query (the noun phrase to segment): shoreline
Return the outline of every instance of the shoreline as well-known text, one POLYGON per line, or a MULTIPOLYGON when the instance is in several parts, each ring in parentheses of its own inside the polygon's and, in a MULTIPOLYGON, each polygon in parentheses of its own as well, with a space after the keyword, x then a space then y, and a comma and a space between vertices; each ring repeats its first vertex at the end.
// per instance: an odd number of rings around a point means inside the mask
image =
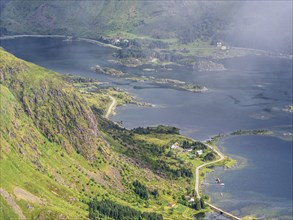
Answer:
MULTIPOLYGON (((50 37, 54 38, 52 37, 65 38, 65 39, 69 36, 55 35, 19 35, 15 37, 11 36, 7 38, 3 38, 5 39, 11 39, 23 37, 50 37)), ((96 44, 96 42, 98 42, 102 45, 101 46, 105 46, 108 44, 103 45, 104 44, 98 41, 93 40, 84 38, 84 39, 80 41, 87 41, 85 42, 96 44)), ((113 113, 116 107, 117 107, 116 105, 112 106, 113 103, 111 103, 109 109, 107 110, 111 112, 109 113, 108 117, 110 117, 111 113, 113 113)), ((212 161, 213 163, 216 162, 215 163, 218 161, 212 161)), ((79 41, 77 40, 72 40, 75 41, 79 41)), ((2 38, 3 37, 0 37, 1 40, 2 38)), ((111 45, 108 46, 111 47, 111 45)), ((206 165, 208 165, 207 163, 206 165)))
MULTIPOLYGON (((215 164, 222 161, 226 158, 224 154, 214 147, 210 145, 205 142, 200 142, 217 154, 220 158, 216 160, 202 164, 201 165, 196 167, 195 176, 195 184, 194 188, 196 195, 197 199, 200 199, 201 197, 199 192, 200 190, 200 180, 199 176, 201 168, 203 168, 209 165, 214 164, 215 164)), ((210 203, 206 202, 207 205, 214 211, 220 213, 220 214, 233 220, 240 220, 242 219, 238 217, 213 205, 210 203)))
MULTIPOLYGON (((242 138, 240 137, 247 138, 252 137, 264 139, 262 138, 270 138, 279 139, 282 141, 287 141, 281 139, 274 134, 269 134, 265 135, 261 134, 248 134, 232 135, 230 134, 225 136, 218 140, 217 145, 218 146, 222 149, 221 151, 226 153, 224 154, 231 158, 232 158, 237 161, 237 165, 231 169, 233 169, 237 172, 242 172, 239 170, 246 169, 249 165, 250 167, 252 163, 248 163, 248 160, 251 159, 250 156, 245 157, 244 155, 240 156, 234 153, 232 153, 226 152, 226 146, 223 142, 230 139, 230 145, 233 146, 236 142, 237 144, 238 139, 233 139, 236 138, 242 138)), ((259 212, 258 214, 259 209, 257 207, 253 207, 255 208, 249 212, 249 211, 243 212, 241 218, 239 219, 249 219, 250 216, 253 216, 253 219, 258 219, 253 215, 258 216, 259 212)), ((216 164, 215 166, 216 166, 221 169, 217 169, 217 173, 209 177, 208 182, 213 181, 216 177, 220 177, 222 180, 221 176, 224 172, 228 172, 223 167, 216 164)), ((203 194, 209 195, 210 193, 214 194, 212 193, 218 192, 217 196, 222 191, 218 190, 214 192, 212 190, 208 189, 203 191, 203 194)), ((223 199, 214 195, 213 200, 215 199, 215 201, 213 202, 220 203, 215 206, 220 205, 223 199)), ((233 196, 233 192, 229 191, 223 191, 226 193, 223 193, 229 196, 227 197, 225 195, 224 200, 232 201, 228 199, 230 194, 233 196)), ((260 200, 257 200, 258 196, 252 199, 253 204, 261 204, 260 200)), ((237 213, 237 210, 240 210, 242 206, 240 204, 240 209, 239 206, 234 209, 235 213, 237 213)), ((223 208, 224 210, 230 208, 229 205, 224 205, 223 208)), ((265 196, 269 198, 274 198, 274 197, 270 195, 265 194, 262 196, 265 196)), ((237 202, 241 201, 241 199, 236 199, 238 198, 234 197, 237 202)), ((272 215, 271 213, 267 213, 263 213, 267 215, 272 215)), ((285 208, 284 204, 280 204, 283 205, 279 207, 285 208)), ((207 179, 207 176, 203 177, 207 179)), ((274 207, 271 204, 270 207, 274 207)), ((278 201, 279 197, 277 197, 278 201)), ((215 170, 214 167, 213 170, 215 170)), ((212 199, 212 197, 209 198, 212 199)), ((291 142, 292 144, 292 139, 291 142)))
MULTIPOLYGON (((25 35, 14 35, 0 36, 0 40, 12 39, 19 38, 29 37, 44 38, 63 38, 67 39, 69 38, 73 38, 73 36, 67 35, 29 35, 23 34, 25 35)), ((88 38, 83 38, 77 37, 79 38, 68 40, 71 41, 82 41, 95 44, 100 46, 107 47, 115 49, 121 49, 121 47, 118 47, 111 44, 102 43, 102 42, 88 38)))
MULTIPOLYGON (((41 35, 43 34, 18 34, 14 35, 0 36, 0 40, 11 39, 25 37, 32 37, 47 38, 45 37, 52 38, 67 38, 65 39, 71 38, 71 39, 67 41, 82 41, 95 44, 101 46, 116 49, 121 49, 123 48, 114 45, 101 42, 100 41, 88 38, 80 37, 73 39, 72 40, 73 36, 67 35, 61 35, 55 34, 51 35, 47 34, 41 35)), ((231 46, 231 49, 235 49, 239 50, 248 51, 254 52, 254 55, 260 56, 259 55, 271 57, 277 57, 277 58, 293 60, 293 55, 289 54, 285 54, 276 52, 268 51, 260 49, 249 48, 241 47, 231 46)), ((252 55, 253 54, 249 54, 247 55, 243 55, 237 56, 227 57, 221 58, 223 59, 246 56, 252 55)), ((202 57, 200 56, 194 56, 197 57, 202 57)), ((205 56, 204 56, 206 58, 210 58, 205 56)), ((218 57, 217 59, 222 59, 218 57)))

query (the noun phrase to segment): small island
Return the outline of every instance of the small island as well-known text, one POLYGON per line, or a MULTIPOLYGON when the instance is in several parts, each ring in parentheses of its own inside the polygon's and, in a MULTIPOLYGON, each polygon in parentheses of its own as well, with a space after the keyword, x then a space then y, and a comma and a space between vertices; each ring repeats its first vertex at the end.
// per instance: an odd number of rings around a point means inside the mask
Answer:
POLYGON ((200 93, 208 91, 207 87, 195 84, 187 83, 179 80, 164 78, 160 78, 141 76, 143 77, 127 77, 126 79, 131 81, 138 82, 147 82, 159 85, 163 85, 169 87, 182 90, 188 91, 196 93, 200 93))
POLYGON ((126 75, 125 73, 119 70, 112 68, 106 67, 102 67, 98 65, 94 66, 96 67, 92 67, 92 71, 93 70, 97 73, 108 75, 115 76, 122 76, 126 75))
POLYGON ((230 134, 233 135, 271 135, 274 133, 271 131, 262 129, 250 130, 240 130, 242 129, 235 131, 230 134))
POLYGON ((226 69, 222 63, 217 63, 213 61, 209 60, 202 60, 204 61, 199 61, 194 63, 193 68, 194 69, 200 71, 198 72, 202 72, 206 71, 204 72, 221 71, 225 71, 226 69))
MULTIPOLYGON (((208 91, 207 87, 196 84, 189 83, 182 81, 174 79, 164 78, 158 78, 151 76, 137 76, 129 73, 125 73, 119 70, 112 68, 106 67, 102 67, 98 65, 94 66, 96 67, 92 67, 92 70, 96 72, 96 73, 108 75, 115 77, 121 77, 134 82, 146 82, 154 84, 181 90, 188 91, 196 93, 200 93, 208 91)), ((153 71, 153 69, 147 69, 147 71, 153 71)))

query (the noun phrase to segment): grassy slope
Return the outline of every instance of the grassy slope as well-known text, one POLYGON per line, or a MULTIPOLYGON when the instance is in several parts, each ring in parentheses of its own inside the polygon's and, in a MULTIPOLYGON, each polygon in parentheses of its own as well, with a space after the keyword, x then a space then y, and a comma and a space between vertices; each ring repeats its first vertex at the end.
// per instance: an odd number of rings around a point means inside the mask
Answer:
MULTIPOLYGON (((57 212, 64 213, 73 217, 75 214, 75 209, 78 213, 83 211, 76 209, 75 205, 71 205, 65 201, 71 197, 75 197, 78 195, 65 187, 55 183, 53 176, 49 178, 50 170, 54 167, 50 167, 46 163, 51 163, 51 166, 54 165, 55 169, 63 163, 65 159, 55 152, 61 148, 56 145, 51 143, 36 129, 31 120, 23 111, 18 101, 8 88, 1 85, 1 147, 1 187, 9 192, 13 192, 14 187, 18 186, 49 202, 53 207, 49 209, 57 212), (56 196, 53 192, 54 189, 62 195, 56 196), (45 160, 50 157, 50 160, 45 160)), ((22 209, 28 216, 34 216, 39 215, 42 210, 43 213, 46 209, 38 204, 34 204, 32 211, 26 213, 27 208, 22 209)), ((25 203, 20 201, 19 205, 25 207, 25 203)))
POLYGON ((21 61, 16 59, 5 51, 1 51, 1 83, 9 88, 21 103, 24 110, 32 119, 37 128, 50 140, 59 143, 69 153, 75 151, 79 152, 89 160, 94 161, 95 157, 95 148, 98 138, 97 123, 95 118, 90 109, 86 104, 83 99, 69 84, 62 80, 60 76, 53 72, 49 71, 30 63, 21 61))
MULTIPOLYGON (((88 214, 86 202, 95 197, 100 199, 107 198, 124 205, 128 205, 143 211, 153 211, 162 213, 165 219, 191 218, 196 211, 178 204, 172 212, 167 206, 168 202, 175 200, 193 186, 184 178, 171 180, 155 174, 146 166, 141 166, 136 160, 112 150, 118 147, 125 149, 124 143, 119 143, 109 136, 110 146, 106 144, 101 135, 98 121, 103 119, 94 117, 88 105, 96 105, 101 108, 97 103, 92 102, 86 103, 89 99, 69 84, 59 75, 30 63, 21 60, 0 49, 1 103, 1 124, 0 128, 1 154, 0 166, 1 170, 1 188, 10 194, 27 218, 50 218, 54 219, 64 217, 70 219, 85 219, 88 214), (157 188, 161 196, 157 199, 151 198, 148 202, 136 197, 132 189, 132 182, 137 179, 143 183, 151 190, 157 188), (26 193, 22 194, 15 192, 17 188, 32 194, 32 197, 26 193), (70 120, 74 120, 74 126, 67 126, 70 120), (83 144, 88 142, 95 150, 83 144), (76 133, 76 126, 83 135, 76 133), (95 127, 91 127, 89 123, 94 123, 95 127), (57 92, 51 95, 51 90, 57 92), (63 141, 58 140, 61 135, 63 141), (93 134, 96 128, 97 133, 93 134), (92 135, 89 137, 83 134, 92 135), (93 143, 89 143, 92 139, 93 143)), ((14 218, 15 214, 1 196, 1 218, 14 218)), ((147 136, 145 141, 155 141, 147 136)))

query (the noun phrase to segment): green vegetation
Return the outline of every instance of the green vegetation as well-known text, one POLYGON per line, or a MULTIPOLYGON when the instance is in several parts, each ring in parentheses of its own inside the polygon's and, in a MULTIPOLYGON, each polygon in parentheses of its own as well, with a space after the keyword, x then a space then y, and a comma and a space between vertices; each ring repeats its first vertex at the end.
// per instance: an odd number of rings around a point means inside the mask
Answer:
POLYGON ((132 148, 121 146, 115 150, 122 153, 130 157, 136 158, 137 160, 142 162, 149 166, 153 171, 168 177, 171 178, 188 177, 192 177, 191 164, 186 162, 183 158, 179 157, 167 157, 167 152, 170 147, 172 142, 176 142, 176 137, 180 137, 177 133, 178 129, 173 127, 159 126, 156 128, 141 128, 135 129, 131 131, 121 128, 117 128, 117 126, 107 124, 109 125, 102 126, 107 129, 106 132, 111 135, 114 140, 121 144, 125 143, 132 148), (177 134, 176 136, 168 136, 170 139, 167 141, 161 141, 157 142, 156 139, 160 140, 165 135, 169 135, 171 134, 177 134), (152 135, 157 134, 157 139, 151 138, 151 140, 147 134, 152 135), (145 138, 141 138, 140 134, 144 134, 143 137, 145 138))
MULTIPOLYGON (((163 67, 167 64, 174 63, 193 66, 197 65, 199 61, 204 61, 207 57, 215 60, 237 56, 242 56, 250 54, 260 54, 264 52, 247 50, 239 48, 222 49, 216 47, 216 43, 220 41, 227 45, 231 45, 243 47, 253 47, 257 46, 263 49, 271 51, 276 49, 289 54, 292 43, 289 39, 291 35, 290 28, 290 23, 286 22, 290 17, 277 18, 279 25, 266 26, 258 16, 242 14, 242 8, 251 7, 250 3, 241 1, 233 2, 202 2, 192 1, 182 4, 176 1, 165 2, 161 1, 152 2, 132 1, 84 1, 74 4, 64 1, 51 1, 39 0, 29 4, 25 1, 5 1, 1 6, 1 35, 26 34, 60 35, 71 36, 73 40, 80 38, 87 38, 108 44, 112 44, 117 48, 116 57, 122 64, 136 66, 144 64, 163 67), (251 41, 251 34, 247 34, 245 30, 251 30, 252 22, 254 28, 268 32, 278 30, 282 35, 272 35, 271 39, 264 41, 261 36, 255 35, 251 41), (273 48, 275 43, 279 48, 273 48), (282 27, 286 24, 287 28, 282 27)), ((266 13, 273 3, 263 6, 266 13)), ((274 20, 271 14, 268 16, 274 20)))
POLYGON ((211 152, 207 154, 203 157, 204 162, 205 161, 211 161, 215 159, 216 157, 215 153, 213 152, 211 152))
POLYGON ((95 72, 102 74, 114 76, 121 76, 125 75, 125 73, 119 70, 107 67, 102 67, 98 65, 96 65, 96 66, 92 68, 95 72))
MULTIPOLYGON (((227 6, 237 9, 241 4, 230 4, 226 3, 220 4, 218 8, 212 3, 200 4, 202 3, 192 2, 180 5, 176 2, 162 2, 144 3, 139 1, 125 2, 107 1, 109 2, 93 2, 89 1, 80 3, 73 5, 67 2, 51 1, 50 3, 42 0, 29 4, 25 4, 21 2, 9 2, 5 4, 2 11, 3 15, 1 20, 4 32, 14 32, 46 34, 51 33, 77 36, 97 38, 103 35, 115 36, 119 35, 124 36, 130 39, 136 38, 137 33, 140 33, 140 39, 145 40, 154 39, 168 39, 170 42, 175 36, 181 43, 188 43, 193 41, 198 38, 207 40, 216 33, 220 31, 229 24, 228 18, 223 18, 221 14, 231 15, 230 9, 227 6), (175 10, 174 15, 177 16, 170 17, 171 10, 175 10), (32 22, 26 17, 30 14, 32 22), (212 13, 215 11, 219 13, 212 13)), ((165 48, 164 42, 159 44, 157 40, 149 46, 154 47, 165 48)), ((118 45, 124 42, 117 42, 118 45)))
POLYGON ((238 130, 236 131, 231 133, 231 135, 269 135, 273 134, 273 132, 268 130, 238 130))
MULTIPOLYGON (((16 207, 12 207, 1 195, 1 219, 10 219, 18 215, 23 215, 30 219, 38 216, 51 219, 61 218, 74 219, 85 219, 90 215, 89 203, 95 199, 99 201, 106 200, 139 211, 143 217, 148 215, 143 213, 157 213, 167 219, 191 219, 198 211, 190 207, 179 204, 171 210, 168 206, 169 202, 176 201, 183 195, 192 193, 193 170, 195 166, 203 163, 203 159, 188 157, 194 152, 185 152, 183 148, 170 151, 170 146, 176 142, 185 147, 190 146, 200 147, 200 143, 180 135, 177 128, 165 126, 135 129, 131 131, 122 128, 103 117, 104 112, 111 102, 109 95, 115 97, 120 104, 132 101, 128 94, 112 88, 100 88, 100 83, 96 81, 77 77, 63 76, 19 59, 1 49, 0 54, 1 124, 0 128, 1 154, 0 166, 1 170, 1 189, 10 195, 16 207), (18 206, 20 213, 14 211, 18 206)), ((98 211, 98 218, 108 219, 113 217, 98 211)), ((205 149, 204 155, 211 151, 205 149)))
POLYGON ((189 200, 185 197, 187 196, 182 195, 182 197, 177 201, 180 203, 186 206, 188 206, 192 208, 193 209, 198 210, 198 211, 206 208, 206 206, 205 202, 203 198, 199 199, 195 198, 197 199, 191 198, 194 200, 189 200))
POLYGON ((16 213, 14 213, 14 212, 7 202, 4 200, 2 196, 0 196, 0 219, 4 220, 17 219, 18 217, 16 213))
POLYGON ((134 219, 149 220, 161 220, 163 219, 162 215, 155 213, 141 212, 134 209, 126 206, 120 205, 110 200, 105 200, 99 201, 95 199, 89 203, 89 218, 94 220, 98 219, 102 219, 106 217, 110 217, 116 220, 131 219, 136 220, 134 219))
POLYGON ((148 200, 146 199, 149 199, 149 195, 148 190, 145 185, 142 184, 137 180, 133 182, 134 190, 134 191, 140 198, 148 200))
MULTIPOLYGON (((165 78, 146 77, 146 76, 139 77, 135 76, 136 77, 127 77, 125 78, 132 81, 145 82, 149 82, 160 86, 169 87, 181 90, 184 90, 192 92, 203 92, 207 91, 207 88, 203 86, 201 86, 197 84, 192 84, 177 80, 165 78)), ((147 69, 152 71, 156 69, 154 69, 147 69)))
POLYGON ((132 129, 133 132, 139 134, 149 134, 153 133, 164 134, 179 134, 179 129, 175 127, 159 125, 160 126, 154 127, 145 127, 147 128, 140 127, 132 129))

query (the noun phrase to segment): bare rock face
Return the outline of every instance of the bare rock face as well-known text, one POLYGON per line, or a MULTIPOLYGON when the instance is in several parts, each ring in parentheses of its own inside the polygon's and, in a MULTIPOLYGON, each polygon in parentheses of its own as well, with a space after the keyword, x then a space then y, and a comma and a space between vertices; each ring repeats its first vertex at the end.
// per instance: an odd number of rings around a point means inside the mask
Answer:
POLYGON ((1 60, 0 73, 1 83, 9 89, 21 103, 23 112, 31 118, 33 122, 43 135, 51 141, 59 144, 69 153, 76 151, 85 157, 88 161, 94 161, 96 157, 98 141, 100 135, 97 127, 98 123, 92 111, 83 98, 59 75, 51 71, 41 68, 37 66, 18 59, 3 50, 0 51, 5 59, 1 60))
POLYGON ((36 124, 47 137, 51 140, 58 143, 66 149, 70 153, 73 149, 80 153, 86 158, 91 161, 95 159, 95 156, 98 133, 97 126, 97 122, 95 117, 90 109, 77 94, 69 92, 62 88, 50 87, 42 93, 38 94, 39 90, 35 91, 27 101, 23 102, 27 109, 31 109, 31 116, 36 124))

